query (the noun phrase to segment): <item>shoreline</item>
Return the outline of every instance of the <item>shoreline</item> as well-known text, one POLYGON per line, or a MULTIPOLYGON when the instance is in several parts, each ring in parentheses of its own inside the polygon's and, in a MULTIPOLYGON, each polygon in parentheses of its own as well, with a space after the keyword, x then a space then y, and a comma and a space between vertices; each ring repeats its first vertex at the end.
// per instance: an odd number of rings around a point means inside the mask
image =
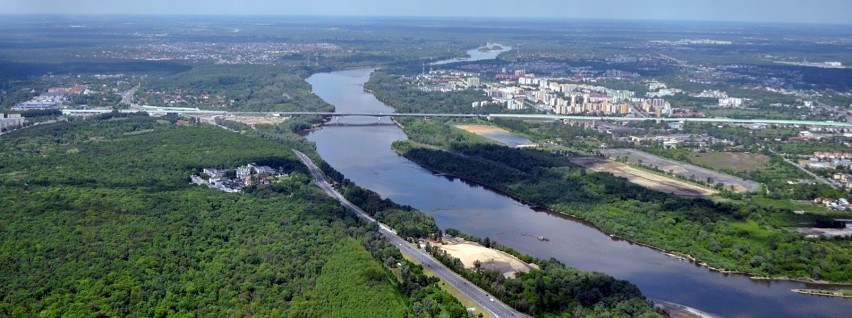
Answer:
POLYGON ((811 295, 828 297, 847 298, 852 299, 852 296, 845 295, 841 293, 828 290, 812 289, 800 289, 798 288, 790 290, 793 292, 807 295, 811 295))
MULTIPOLYGON (((517 197, 510 193, 504 191, 492 185, 480 182, 464 177, 437 170, 427 166, 401 153, 392 147, 392 151, 423 168, 438 176, 456 178, 465 182, 477 185, 499 194, 510 198, 535 210, 546 210, 549 212, 557 214, 568 215, 564 213, 553 211, 549 208, 540 206, 517 197)), ((446 150, 439 148, 435 148, 445 152, 446 150)), ((579 217, 571 216, 580 219, 579 217)))
MULTIPOLYGON (((745 276, 754 281, 786 281, 817 285, 852 286, 852 283, 824 281, 805 278, 771 277, 758 276, 752 273, 715 267, 689 254, 662 248, 620 236, 620 235, 606 231, 582 217, 573 214, 552 209, 553 208, 539 206, 526 201, 491 185, 464 177, 462 177, 437 170, 426 166, 420 162, 402 154, 397 150, 392 148, 393 151, 411 161, 437 175, 457 178, 466 182, 478 185, 502 195, 506 196, 535 210, 539 210, 568 217, 579 220, 611 238, 624 241, 661 252, 670 257, 683 260, 687 260, 691 263, 705 268, 712 271, 727 275, 736 275, 745 276)), ((442 148, 441 151, 447 151, 442 148)))

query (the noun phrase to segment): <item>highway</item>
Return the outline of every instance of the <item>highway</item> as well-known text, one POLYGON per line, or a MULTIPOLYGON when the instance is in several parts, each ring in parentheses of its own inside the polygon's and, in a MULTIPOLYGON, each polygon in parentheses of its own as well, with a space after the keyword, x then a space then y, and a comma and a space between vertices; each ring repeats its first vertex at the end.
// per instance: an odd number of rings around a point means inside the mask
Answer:
POLYGON ((361 209, 347 200, 331 186, 320 169, 314 164, 312 160, 303 153, 293 149, 293 151, 308 168, 316 184, 330 196, 336 199, 345 207, 354 212, 360 217, 371 222, 379 224, 379 231, 386 239, 399 248, 401 252, 413 258, 432 271, 462 294, 476 303, 494 317, 529 317, 494 298, 486 292, 463 278, 439 262, 424 251, 414 247, 407 242, 394 231, 385 225, 378 222, 361 209))
MULTIPOLYGON (((120 112, 146 112, 153 115, 162 115, 173 113, 189 116, 224 116, 228 115, 243 116, 300 116, 304 115, 333 116, 402 117, 429 118, 498 118, 521 119, 552 120, 618 121, 634 121, 655 120, 669 122, 699 122, 745 124, 767 124, 813 126, 840 127, 852 128, 852 123, 839 121, 774 120, 770 119, 743 119, 721 118, 685 118, 663 117, 659 118, 600 116, 557 115, 551 114, 462 114, 440 113, 347 113, 325 112, 234 112, 203 110, 194 108, 142 106, 143 109, 120 110, 120 112)), ((63 109, 62 113, 66 115, 83 115, 112 112, 112 109, 97 109, 83 110, 63 109)))

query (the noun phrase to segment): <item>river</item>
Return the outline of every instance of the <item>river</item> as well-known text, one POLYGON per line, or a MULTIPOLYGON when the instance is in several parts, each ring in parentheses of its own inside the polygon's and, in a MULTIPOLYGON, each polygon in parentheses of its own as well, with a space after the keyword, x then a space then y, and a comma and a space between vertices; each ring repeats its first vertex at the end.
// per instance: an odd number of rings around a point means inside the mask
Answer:
MULTIPOLYGON (((398 203, 410 205, 433 216, 441 229, 454 228, 479 237, 489 237, 520 252, 542 258, 555 258, 566 264, 583 270, 603 272, 636 284, 647 297, 673 302, 725 317, 843 317, 852 312, 852 301, 845 299, 803 295, 791 292, 792 288, 807 288, 806 284, 786 281, 754 281, 744 276, 721 274, 651 249, 613 238, 580 221, 556 214, 536 211, 510 198, 460 180, 436 175, 393 152, 390 146, 393 141, 406 139, 406 135, 397 126, 327 126, 310 134, 307 138, 315 143, 322 158, 352 181, 398 203), (548 237, 550 241, 538 241, 538 235, 548 237)), ((315 94, 336 107, 338 112, 375 112, 390 113, 394 110, 363 90, 363 83, 368 80, 372 68, 313 74, 308 80, 315 94)), ((343 117, 339 122, 358 124, 375 123, 377 118, 343 117)))

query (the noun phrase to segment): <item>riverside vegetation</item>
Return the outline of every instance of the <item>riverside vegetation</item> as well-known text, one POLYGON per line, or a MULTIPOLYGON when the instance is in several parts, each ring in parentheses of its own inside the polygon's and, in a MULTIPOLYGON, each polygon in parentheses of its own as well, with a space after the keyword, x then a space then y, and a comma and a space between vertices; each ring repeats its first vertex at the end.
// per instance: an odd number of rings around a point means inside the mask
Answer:
POLYGON ((581 217, 593 223, 604 231, 659 248, 690 255, 714 267, 757 275, 848 283, 852 282, 852 248, 847 239, 809 239, 791 230, 796 224, 792 210, 743 201, 718 202, 703 198, 680 197, 647 189, 605 173, 594 173, 568 162, 565 156, 533 149, 513 149, 491 143, 453 127, 452 122, 440 120, 404 120, 402 124, 411 140, 394 142, 394 150, 428 168, 488 185, 532 204, 581 217))
MULTIPOLYGON (((608 275, 600 273, 589 273, 568 267, 558 261, 537 259, 520 253, 508 247, 490 244, 490 240, 485 238, 486 246, 498 248, 529 262, 534 262, 542 266, 542 270, 534 270, 514 278, 506 278, 497 272, 480 269, 473 271, 464 269, 459 260, 444 254, 433 254, 439 260, 475 284, 483 288, 511 306, 519 310, 535 316, 559 316, 567 314, 578 317, 587 316, 634 316, 653 317, 663 315, 658 311, 654 310, 635 285, 623 280, 618 280, 608 275)), ((439 237, 441 232, 432 217, 410 206, 398 204, 372 191, 358 186, 324 161, 319 161, 321 169, 334 184, 335 188, 351 202, 379 221, 393 227, 401 236, 410 238, 439 237)), ((288 137, 287 129, 304 125, 298 124, 271 126, 264 126, 260 129, 266 136, 288 137)), ((470 240, 479 240, 449 228, 446 232, 456 236, 462 236, 470 240)), ((395 260, 401 259, 395 256, 395 260)))
MULTIPOLYGON (((451 269, 506 303, 516 309, 531 315, 548 317, 569 315, 578 317, 591 316, 660 317, 661 312, 655 310, 635 285, 623 280, 619 280, 602 273, 589 273, 569 267, 555 260, 543 260, 520 254, 511 248, 489 244, 486 247, 500 248, 528 262, 535 262, 541 266, 541 270, 533 270, 527 273, 520 273, 517 277, 507 278, 498 272, 479 268, 474 270, 465 269, 459 260, 445 253, 438 253, 436 249, 426 248, 430 253, 451 269)), ((321 168, 330 179, 334 180, 339 191, 349 200, 363 209, 378 220, 396 229, 400 235, 411 238, 432 236, 439 237, 441 232, 436 226, 433 218, 409 206, 403 206, 382 198, 374 192, 359 187, 346 178, 323 161, 321 168)), ((447 233, 476 240, 453 229, 448 229, 447 233)))
POLYGON ((445 233, 481 243, 487 247, 502 250, 519 258, 528 263, 536 263, 541 269, 524 273, 520 272, 516 277, 506 278, 498 271, 476 266, 471 269, 465 268, 461 261, 439 248, 427 245, 426 250, 437 259, 447 266, 515 308, 534 316, 558 316, 568 313, 573 317, 597 316, 660 317, 662 313, 649 310, 648 304, 637 287, 624 280, 618 280, 605 274, 584 272, 567 267, 554 259, 544 260, 521 254, 514 249, 491 242, 490 238, 480 239, 463 234, 454 229, 447 229, 445 233))

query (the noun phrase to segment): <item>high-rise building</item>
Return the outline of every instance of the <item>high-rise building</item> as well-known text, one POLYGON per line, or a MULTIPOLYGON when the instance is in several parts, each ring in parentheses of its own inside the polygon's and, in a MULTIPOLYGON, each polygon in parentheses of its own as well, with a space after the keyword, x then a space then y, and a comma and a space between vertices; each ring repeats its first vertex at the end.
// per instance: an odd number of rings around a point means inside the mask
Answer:
POLYGON ((619 105, 619 114, 624 115, 628 114, 630 110, 630 105, 626 103, 623 103, 619 105))
POLYGON ((466 77, 466 82, 469 87, 476 87, 480 85, 480 79, 477 77, 468 77, 467 79, 466 77))
POLYGON ((520 110, 524 109, 524 102, 523 100, 513 99, 509 99, 507 103, 507 109, 514 110, 520 110))

